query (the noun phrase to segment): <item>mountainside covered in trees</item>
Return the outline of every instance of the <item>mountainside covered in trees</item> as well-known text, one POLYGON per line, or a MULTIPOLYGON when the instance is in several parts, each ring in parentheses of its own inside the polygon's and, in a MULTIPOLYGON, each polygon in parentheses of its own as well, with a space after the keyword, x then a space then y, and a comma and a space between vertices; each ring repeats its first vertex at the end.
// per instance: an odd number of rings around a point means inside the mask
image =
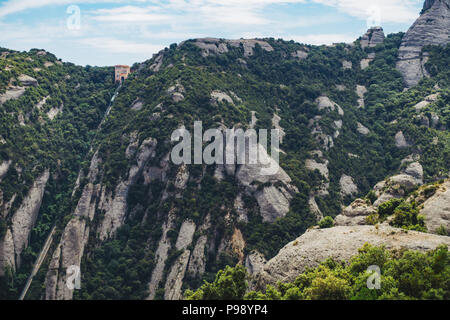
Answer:
MULTIPOLYGON (((328 46, 312 46, 279 39, 231 40, 210 38, 189 40, 161 51, 148 61, 134 65, 132 75, 119 87, 113 84, 113 68, 80 67, 60 61, 48 52, 36 50, 22 53, 4 49, 0 52, 0 298, 17 299, 30 275, 34 275, 25 299, 181 299, 185 289, 197 289, 206 280, 212 282, 218 270, 241 263, 246 265, 258 290, 280 281, 291 281, 307 266, 293 265, 288 271, 274 266, 289 267, 285 253, 298 257, 327 248, 333 253, 333 243, 323 242, 328 236, 336 237, 336 243, 356 243, 334 256, 315 255, 310 268, 329 258, 348 260, 358 253, 358 242, 339 233, 347 227, 363 238, 379 229, 409 232, 409 236, 428 244, 405 247, 416 250, 434 250, 440 244, 449 244, 449 229, 450 117, 449 28, 442 27, 427 38, 414 41, 415 27, 426 28, 427 22, 435 29, 443 23, 433 21, 436 7, 450 11, 448 0, 426 1, 422 18, 406 33, 384 35, 382 28, 373 28, 353 43, 328 46), (279 172, 263 177, 254 165, 173 165, 169 156, 174 144, 170 140, 173 131, 183 126, 192 132, 194 121, 203 121, 203 128, 230 128, 279 129, 282 134, 279 172), (408 79, 418 64, 405 65, 405 55, 412 45, 420 57, 421 73, 414 76, 415 86, 408 79), (71 290, 66 284, 71 266, 81 267, 81 290, 71 290), (292 241, 309 243, 298 250, 292 249, 292 241), (317 224, 330 228, 306 231, 317 224)), ((404 242, 393 242, 387 232, 373 236, 371 245, 404 246, 404 242)), ((344 294, 336 297, 351 298, 349 287, 344 294)), ((295 284, 301 291, 309 285, 295 284)), ((430 252, 427 262, 433 263, 430 252)))

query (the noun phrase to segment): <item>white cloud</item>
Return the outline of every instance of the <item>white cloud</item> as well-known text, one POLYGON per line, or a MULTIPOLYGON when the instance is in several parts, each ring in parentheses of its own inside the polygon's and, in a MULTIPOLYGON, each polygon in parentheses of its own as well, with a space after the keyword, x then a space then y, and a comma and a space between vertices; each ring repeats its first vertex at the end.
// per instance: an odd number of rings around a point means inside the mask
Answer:
MULTIPOLYGON (((321 4, 338 8, 341 11, 354 17, 365 20, 370 14, 366 11, 372 6, 379 8, 382 22, 396 22, 405 23, 410 22, 416 18, 418 14, 417 8, 424 0, 369 0, 365 1, 357 0, 249 0, 245 1, 241 0, 171 0, 167 1, 155 0, 134 0, 133 2, 144 3, 148 2, 152 4, 154 8, 163 8, 171 10, 179 10, 185 14, 204 12, 213 14, 218 21, 234 23, 237 22, 248 24, 254 24, 265 23, 260 11, 269 5, 301 3, 311 2, 321 4)), ((75 2, 71 0, 7 0, 0 8, 0 17, 26 10, 51 5, 67 5, 75 2)), ((114 11, 104 12, 111 20, 116 19, 121 19, 125 21, 131 21, 135 16, 138 20, 142 20, 146 18, 140 7, 127 12, 114 11)), ((76 3, 122 3, 127 2, 122 0, 77 0, 76 3)), ((147 16, 151 19, 158 19, 158 16, 147 16)))
POLYGON ((282 37, 285 40, 293 40, 300 43, 316 45, 330 45, 334 43, 351 43, 357 39, 360 35, 342 34, 311 34, 309 35, 289 35, 282 37))
POLYGON ((401 23, 409 23, 416 19, 419 13, 417 9, 423 2, 423 0, 367 0, 363 1, 359 0, 311 0, 314 2, 338 8, 341 11, 354 17, 365 20, 371 15, 370 10, 371 8, 375 8, 379 9, 381 23, 390 23, 394 22, 401 23))

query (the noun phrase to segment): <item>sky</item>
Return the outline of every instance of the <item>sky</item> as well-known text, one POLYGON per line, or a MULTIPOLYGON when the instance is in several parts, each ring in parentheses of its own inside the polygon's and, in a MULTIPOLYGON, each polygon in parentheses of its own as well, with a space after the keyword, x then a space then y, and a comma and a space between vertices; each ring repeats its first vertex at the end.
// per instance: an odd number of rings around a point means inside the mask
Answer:
POLYGON ((22 51, 34 48, 45 49, 63 60, 81 65, 104 66, 141 62, 151 58, 153 54, 172 44, 189 39, 204 37, 213 37, 230 39, 271 37, 317 45, 341 42, 352 42, 362 35, 370 26, 381 25, 387 34, 407 30, 419 15, 424 0, 207 0, 136 0, 132 1, 112 0, 95 1, 90 0, 0 0, 0 47, 22 51))

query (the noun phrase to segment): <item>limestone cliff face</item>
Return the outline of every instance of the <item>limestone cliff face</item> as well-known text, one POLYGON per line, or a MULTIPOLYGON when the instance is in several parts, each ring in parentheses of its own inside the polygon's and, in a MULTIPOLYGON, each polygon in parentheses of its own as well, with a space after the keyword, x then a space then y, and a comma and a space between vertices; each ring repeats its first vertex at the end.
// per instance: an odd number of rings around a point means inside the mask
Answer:
POLYGON ((385 37, 384 33, 383 28, 379 27, 372 27, 365 33, 361 39, 360 43, 362 48, 370 47, 374 47, 379 44, 383 43, 385 37))
POLYGON ((427 228, 429 232, 436 232, 439 228, 443 228, 450 235, 450 179, 441 184, 437 189, 434 195, 428 199, 423 203, 423 207, 419 213, 425 217, 425 223, 427 228))
POLYGON ((98 152, 96 152, 91 160, 90 168, 88 176, 89 182, 84 188, 74 213, 74 217, 69 221, 64 230, 60 241, 53 255, 46 277, 45 283, 46 287, 45 298, 48 300, 58 299, 59 300, 68 300, 72 299, 73 293, 66 284, 67 278, 67 268, 74 266, 80 267, 83 254, 89 235, 89 228, 86 221, 92 221, 95 212, 96 198, 98 196, 100 185, 92 184, 96 181, 98 172, 98 166, 101 161, 98 156, 98 152))
POLYGON ((422 47, 429 45, 444 45, 449 43, 450 27, 450 0, 426 0, 424 6, 424 8, 421 15, 411 27, 403 38, 399 53, 397 64, 397 69, 402 73, 406 87, 411 87, 417 85, 422 78, 427 75, 424 65, 428 58, 426 53, 422 53, 422 47))
MULTIPOLYGON (((115 189, 114 196, 106 193, 106 188, 100 183, 96 183, 100 173, 99 165, 101 162, 97 151, 92 158, 88 176, 88 183, 85 185, 72 218, 64 229, 58 248, 54 251, 51 264, 46 277, 46 299, 50 299, 67 300, 72 299, 73 291, 66 286, 67 276, 67 269, 71 266, 75 266, 80 267, 85 247, 89 238, 90 229, 89 224, 94 218, 96 210, 104 210, 105 215, 98 228, 97 237, 102 241, 113 235, 116 230, 124 223, 125 215, 127 211, 127 203, 126 201, 129 187, 134 184, 143 171, 145 165, 154 152, 157 143, 155 139, 150 138, 143 141, 136 153, 136 164, 131 167, 128 174, 128 179, 119 182, 115 189)), ((127 155, 131 154, 130 150, 135 141, 131 139, 130 145, 127 149, 127 155)))
POLYGON ((373 226, 340 226, 327 229, 313 229, 308 231, 304 234, 281 249, 277 255, 266 263, 259 271, 253 275, 256 280, 255 287, 262 288, 269 284, 275 285, 277 281, 288 282, 294 281, 297 276, 308 268, 314 267, 328 258, 333 258, 342 261, 348 261, 350 258, 358 253, 358 249, 366 243, 377 246, 384 245, 388 249, 396 249, 403 248, 413 250, 425 251, 432 250, 442 244, 450 245, 450 237, 436 235, 411 231, 406 231, 381 224, 378 228, 373 226))

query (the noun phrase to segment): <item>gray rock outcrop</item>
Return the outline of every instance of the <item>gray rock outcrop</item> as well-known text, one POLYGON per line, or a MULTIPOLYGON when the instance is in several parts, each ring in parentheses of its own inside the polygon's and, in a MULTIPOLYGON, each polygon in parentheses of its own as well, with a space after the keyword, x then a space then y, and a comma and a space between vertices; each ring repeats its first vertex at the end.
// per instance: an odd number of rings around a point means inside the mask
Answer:
POLYGON ((357 194, 359 191, 357 186, 354 182, 353 178, 350 176, 343 174, 340 179, 340 182, 339 182, 341 190, 341 195, 344 196, 349 196, 357 194))
POLYGON ((106 195, 103 193, 99 204, 99 208, 105 211, 105 215, 101 223, 99 230, 99 236, 100 240, 104 240, 110 237, 124 222, 125 216, 127 209, 127 199, 129 188, 131 185, 135 184, 138 178, 143 171, 145 165, 150 158, 154 156, 154 153, 157 143, 156 139, 148 138, 141 143, 136 159, 136 164, 130 168, 127 180, 120 182, 116 187, 114 197, 110 194, 106 195))
POLYGON ((14 243, 14 247, 16 266, 20 267, 20 257, 23 250, 27 247, 31 231, 34 226, 36 220, 40 209, 45 188, 50 175, 49 170, 45 170, 43 174, 36 179, 27 195, 20 206, 14 214, 12 220, 11 230, 14 243))
POLYGON ((394 198, 400 198, 405 197, 406 193, 423 184, 423 168, 419 162, 413 162, 408 165, 403 171, 402 173, 398 174, 378 183, 374 188, 374 190, 377 196, 377 200, 374 202, 374 206, 377 207, 383 203, 388 201, 394 198))
POLYGON ((405 137, 402 131, 398 131, 394 138, 395 139, 395 143, 396 147, 401 149, 402 148, 406 148, 410 146, 411 145, 407 142, 405 137))
POLYGON ((418 250, 423 252, 431 250, 442 244, 450 245, 450 237, 436 235, 412 231, 407 231, 385 225, 381 225, 377 227, 373 226, 341 226, 325 229, 310 229, 304 234, 281 249, 279 253, 265 264, 261 271, 255 274, 256 284, 256 288, 263 288, 268 284, 276 285, 277 281, 286 282, 291 282, 295 280, 297 276, 308 268, 313 268, 328 258, 333 258, 340 261, 347 261, 353 256, 357 254, 359 249, 366 243, 377 246, 383 245, 388 249, 403 249, 418 250))
POLYGON ((372 27, 363 35, 360 41, 360 44, 362 48, 371 47, 375 47, 375 46, 384 42, 385 36, 384 32, 382 27, 372 27))
POLYGON ((255 196, 260 208, 260 212, 264 221, 271 222, 280 217, 284 217, 289 210, 289 203, 293 196, 298 190, 291 183, 291 179, 273 158, 269 156, 266 150, 262 145, 258 144, 259 155, 257 164, 252 164, 248 163, 240 165, 236 171, 236 177, 239 182, 246 190, 246 192, 255 196), (265 185, 262 189, 258 189, 258 185, 265 185))
POLYGON ((369 204, 363 199, 356 199, 354 202, 344 209, 342 213, 335 218, 335 226, 345 226, 362 225, 366 225, 367 223, 366 219, 369 215, 374 214, 377 212, 376 208, 369 204))
POLYGON ((414 87, 423 77, 428 74, 424 66, 428 59, 427 54, 422 54, 422 47, 429 45, 445 45, 449 43, 450 27, 450 0, 427 0, 424 5, 424 9, 421 15, 410 28, 403 38, 401 46, 399 50, 397 65, 397 69, 402 73, 406 87, 414 87))
POLYGON ((182 298, 182 288, 184 276, 188 265, 190 254, 190 250, 185 249, 192 243, 193 237, 196 227, 195 223, 190 220, 185 220, 182 225, 179 232, 175 247, 178 250, 185 250, 177 259, 173 265, 167 277, 165 285, 165 294, 164 296, 165 300, 178 300, 182 298))
POLYGON ((443 184, 439 186, 434 195, 428 199, 423 203, 423 207, 419 213, 425 217, 425 224, 429 232, 436 232, 439 228, 443 227, 447 234, 450 234, 450 180, 446 180, 443 184))
POLYGON ((236 47, 240 47, 242 44, 244 51, 244 56, 247 57, 253 55, 256 44, 258 44, 262 49, 262 50, 270 52, 274 50, 272 46, 268 43, 266 41, 253 39, 241 39, 239 40, 227 40, 227 43, 231 46, 236 47))

